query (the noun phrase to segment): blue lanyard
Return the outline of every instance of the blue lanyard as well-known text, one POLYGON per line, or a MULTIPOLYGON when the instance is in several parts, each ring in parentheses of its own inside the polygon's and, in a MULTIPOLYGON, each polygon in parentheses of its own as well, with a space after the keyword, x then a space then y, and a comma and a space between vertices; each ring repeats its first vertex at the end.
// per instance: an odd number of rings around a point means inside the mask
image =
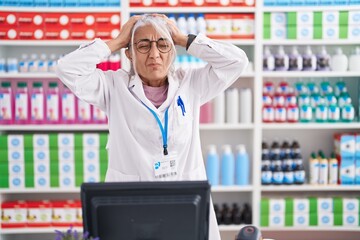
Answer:
POLYGON ((162 134, 163 144, 163 151, 164 155, 168 155, 167 145, 167 141, 168 123, 168 107, 165 112, 165 126, 164 128, 159 118, 155 112, 145 104, 143 103, 144 106, 152 113, 156 120, 158 124, 162 134))

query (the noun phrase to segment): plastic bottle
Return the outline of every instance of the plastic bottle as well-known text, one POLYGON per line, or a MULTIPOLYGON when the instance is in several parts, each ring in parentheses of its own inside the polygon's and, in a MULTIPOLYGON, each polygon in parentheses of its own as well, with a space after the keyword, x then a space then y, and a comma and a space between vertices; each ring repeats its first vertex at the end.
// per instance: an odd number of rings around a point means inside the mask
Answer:
POLYGON ((282 162, 281 158, 279 154, 276 154, 272 156, 271 164, 271 168, 273 172, 277 166, 282 170, 282 162))
POLYGON ((38 62, 38 72, 48 72, 48 61, 46 55, 47 54, 41 54, 40 56, 40 60, 38 62))
POLYGON ((208 147, 208 151, 206 159, 206 169, 207 177, 209 182, 212 186, 216 186, 219 185, 220 175, 220 164, 218 155, 216 150, 216 146, 214 145, 209 145, 208 147))
POLYGON ((197 32, 197 23, 195 19, 195 15, 193 13, 189 13, 187 19, 187 30, 188 34, 195 34, 196 36, 197 32))
POLYGON ((18 60, 15 58, 8 58, 7 61, 7 72, 12 73, 18 73, 18 60))
POLYGON ((30 108, 29 100, 29 96, 26 82, 18 82, 17 85, 16 93, 15 98, 15 123, 20 124, 28 124, 29 122, 29 113, 30 111, 29 106, 30 108))
POLYGON ((341 48, 337 48, 336 51, 335 56, 334 54, 331 58, 330 64, 332 71, 343 72, 343 71, 347 71, 348 67, 348 59, 347 57, 343 52, 341 48))
POLYGON ((295 164, 294 171, 294 183, 297 184, 304 184, 305 182, 305 178, 306 174, 305 171, 301 154, 295 154, 294 159, 295 164))
POLYGON ((38 72, 39 70, 39 63, 37 54, 31 54, 31 59, 30 59, 28 64, 29 64, 28 66, 29 72, 38 72))
POLYGON ((330 59, 331 59, 329 54, 327 53, 326 48, 325 46, 322 46, 321 51, 317 56, 317 71, 330 71, 330 59))
POLYGON ((176 21, 175 14, 169 14, 168 16, 169 20, 176 24, 176 21))
POLYGON ((75 120, 76 105, 75 96, 66 85, 63 85, 63 90, 61 96, 61 114, 62 118, 61 119, 62 123, 74 123, 76 119, 75 120))
POLYGON ((212 116, 213 118, 213 103, 210 101, 204 104, 200 107, 200 123, 212 123, 213 121, 212 116))
POLYGON ((302 122, 308 122, 312 121, 313 115, 312 107, 309 105, 305 104, 301 106, 299 110, 299 121, 302 122))
POLYGON ((251 123, 252 121, 252 93, 250 88, 241 88, 239 92, 239 122, 242 123, 251 123))
MULTIPOLYGON (((283 171, 283 183, 287 185, 295 184, 294 183, 294 172, 292 168, 292 162, 291 160, 291 164, 287 163, 285 163, 283 171)), ((285 162, 289 160, 284 160, 285 162)), ((286 157, 289 155, 285 156, 286 157)), ((290 157, 289 159, 291 159, 290 157)))
POLYGON ((291 145, 290 147, 291 149, 291 153, 290 153, 293 158, 297 155, 300 155, 301 153, 300 145, 299 145, 298 141, 294 140, 291 145))
POLYGON ((90 123, 91 121, 91 105, 86 102, 83 101, 78 98, 76 98, 77 100, 77 105, 78 107, 77 114, 76 118, 79 123, 90 123))
POLYGON ((281 168, 281 166, 276 165, 274 168, 272 175, 273 173, 272 179, 272 183, 276 185, 280 185, 283 184, 284 178, 284 173, 281 168))
POLYGON ((28 66, 28 55, 26 54, 22 54, 21 56, 21 60, 19 62, 19 72, 27 72, 29 71, 28 66))
POLYGON ((48 71, 51 72, 55 72, 55 70, 57 63, 56 56, 55 54, 51 54, 50 57, 49 61, 48 62, 48 71))
POLYGON ((316 56, 313 54, 311 49, 308 45, 305 51, 305 54, 303 56, 303 70, 306 71, 315 71, 316 69, 316 64, 317 66, 316 60, 317 62, 316 56))
POLYGON ((266 141, 263 140, 262 143, 262 155, 264 155, 264 154, 268 156, 269 158, 270 156, 270 154, 269 147, 266 141))
POLYGON ((269 48, 269 47, 266 46, 264 49, 263 64, 263 70, 266 71, 273 71, 275 68, 275 59, 269 48))
POLYGON ((283 46, 279 46, 277 54, 275 56, 275 70, 278 71, 287 71, 289 68, 289 58, 286 54, 284 50, 283 46))
POLYGON ((186 35, 188 34, 187 26, 187 22, 184 14, 179 14, 178 17, 177 22, 177 26, 182 33, 186 35))
POLYGON ((319 177, 319 184, 326 185, 328 184, 328 170, 329 172, 328 165, 328 161, 325 157, 322 151, 319 151, 319 162, 320 166, 319 177))
POLYGON ((289 70, 292 71, 301 71, 303 67, 303 60, 301 55, 300 55, 296 46, 293 46, 291 54, 289 56, 289 70))
POLYGON ((320 165, 318 157, 317 159, 315 152, 311 153, 311 156, 309 160, 310 168, 310 184, 317 184, 319 183, 319 179, 320 165))
POLYGON ((106 123, 107 119, 105 112, 102 111, 102 110, 95 106, 93 106, 93 116, 92 121, 95 123, 101 124, 102 123, 106 123))
POLYGON ((262 158, 261 179, 262 185, 268 185, 272 183, 272 177, 271 164, 270 159, 268 154, 262 154, 262 158))
POLYGON ((328 108, 328 121, 331 122, 336 122, 340 121, 340 109, 338 105, 336 104, 330 104, 328 108))
POLYGON ((333 154, 332 152, 331 157, 329 160, 329 174, 328 172, 329 177, 329 181, 328 183, 332 185, 336 185, 338 182, 338 175, 339 171, 338 160, 337 160, 334 152, 333 154))
POLYGON ((245 224, 252 224, 252 210, 250 204, 246 203, 245 203, 243 208, 242 217, 242 222, 245 224))
POLYGON ((14 115, 14 108, 13 110, 14 104, 13 99, 13 95, 11 86, 11 82, 1 82, 0 95, 0 124, 10 124, 12 123, 14 118, 13 113, 14 115))
POLYGON ((226 93, 222 92, 218 94, 218 95, 214 100, 214 107, 213 111, 214 115, 213 117, 214 123, 221 124, 223 124, 225 121, 225 94, 226 93))
POLYGON ((346 85, 344 81, 340 80, 342 81, 338 81, 335 85, 335 87, 334 92, 336 97, 339 97, 342 93, 346 93, 347 91, 346 85))
POLYGON ((200 33, 206 35, 206 21, 204 17, 204 14, 201 13, 197 15, 196 21, 197 33, 200 33))
POLYGON ((54 124, 55 124, 59 123, 60 119, 60 108, 59 91, 57 82, 50 82, 49 85, 46 95, 46 117, 47 123, 54 124))
POLYGON ((234 178, 235 170, 235 163, 233 153, 232 153, 230 145, 224 145, 223 147, 223 151, 221 159, 221 184, 225 186, 235 185, 234 184, 235 176, 234 178))
POLYGON ((43 84, 40 82, 34 82, 31 94, 31 122, 33 123, 40 124, 44 123, 45 119, 45 100, 44 98, 45 96, 43 88, 43 84))
POLYGON ((320 123, 321 122, 327 122, 328 118, 328 107, 324 104, 321 103, 316 106, 315 113, 315 121, 320 123))
POLYGON ((280 157, 281 149, 279 143, 277 139, 275 139, 272 143, 270 150, 270 156, 272 160, 275 155, 279 155, 280 157))
POLYGON ((6 62, 5 58, 1 57, 0 58, 0 73, 5 73, 6 71, 6 62))
POLYGON ((354 108, 352 104, 345 104, 341 109, 341 120, 344 122, 352 122, 354 120, 355 116, 355 112, 354 108))
POLYGON ((286 155, 289 155, 290 156, 291 151, 289 142, 288 140, 284 140, 281 146, 280 151, 280 156, 282 157, 286 155))
POLYGON ((354 54, 352 54, 349 58, 349 71, 355 72, 359 72, 360 70, 360 47, 356 47, 354 54))
POLYGON ((235 164, 235 176, 236 182, 235 180, 236 185, 249 185, 249 178, 250 166, 249 159, 248 155, 246 151, 245 145, 240 144, 240 145, 237 146, 237 150, 235 164))
POLYGON ((225 91, 226 99, 226 122, 228 123, 235 124, 239 122, 239 93, 237 88, 231 88, 225 91))

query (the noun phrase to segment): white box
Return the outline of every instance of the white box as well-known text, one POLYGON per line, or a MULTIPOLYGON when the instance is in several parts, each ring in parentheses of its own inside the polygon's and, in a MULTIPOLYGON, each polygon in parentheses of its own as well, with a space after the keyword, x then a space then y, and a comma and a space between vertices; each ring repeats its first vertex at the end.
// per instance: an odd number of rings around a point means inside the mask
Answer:
POLYGON ((74 162, 68 161, 60 161, 59 164, 59 174, 62 175, 62 174, 65 175, 70 175, 74 176, 75 170, 74 162))
POLYGON ((59 179, 60 187, 68 188, 72 187, 75 187, 75 180, 74 175, 61 175, 60 173, 59 179))
POLYGON ((11 163, 15 162, 18 163, 24 163, 24 153, 23 149, 9 149, 8 152, 8 162, 11 163))
POLYGON ((359 27, 360 23, 360 11, 350 10, 348 13, 348 25, 358 25, 359 27))
POLYGON ((284 214, 285 212, 285 199, 269 199, 269 213, 270 215, 280 213, 284 214))
POLYGON ((309 226, 309 214, 307 213, 294 213, 293 226, 295 227, 299 227, 304 226, 302 227, 309 226))
POLYGON ((99 163, 84 163, 84 181, 87 182, 99 182, 100 180, 100 168, 99 163))
POLYGON ((98 164, 99 160, 99 151, 98 149, 90 148, 84 148, 83 151, 83 156, 84 162, 97 162, 98 164))
POLYGON ((304 26, 298 26, 297 29, 297 39, 301 39, 312 40, 313 38, 313 32, 314 30, 312 26, 308 26, 302 25, 304 26))
POLYGON ((323 25, 323 39, 339 39, 339 28, 338 26, 328 25, 323 25))
POLYGON ((296 213, 309 213, 310 208, 309 207, 309 199, 305 198, 295 198, 294 201, 294 207, 293 212, 296 213))
POLYGON ((58 146, 59 148, 70 147, 74 147, 74 134, 68 133, 59 133, 58 136, 58 146))
POLYGON ((24 167, 24 163, 20 163, 12 162, 10 163, 9 164, 9 176, 20 175, 24 176, 25 174, 24 167))
POLYGON ((321 213, 332 213, 333 211, 333 199, 331 198, 318 198, 317 201, 317 208, 318 214, 321 213))
POLYGON ((22 135, 8 135, 8 149, 16 148, 17 149, 22 149, 23 151, 24 147, 24 136, 22 135))
POLYGON ((318 226, 333 226, 334 224, 334 217, 333 213, 327 213, 322 212, 318 213, 318 226))
POLYGON ((283 212, 282 214, 278 213, 276 214, 270 214, 269 217, 270 218, 269 221, 269 227, 283 227, 285 224, 285 215, 283 212))
POLYGON ((339 11, 323 11, 322 14, 322 25, 339 25, 339 11))
POLYGON ((309 11, 306 11, 302 12, 297 12, 297 24, 298 28, 300 26, 309 25, 307 26, 312 26, 314 21, 313 20, 313 12, 309 11))
POLYGON ((97 149, 100 145, 99 134, 93 133, 84 133, 83 136, 83 146, 84 148, 89 147, 97 147, 97 149))
POLYGON ((50 224, 52 220, 52 209, 50 208, 40 208, 34 207, 32 208, 28 208, 28 217, 29 217, 31 217, 31 222, 30 222, 29 218, 28 218, 28 222, 29 222, 32 224, 50 224))
POLYGON ((74 158, 74 150, 70 148, 61 148, 63 149, 59 149, 58 152, 59 156, 59 160, 60 162, 65 161, 72 161, 76 160, 74 158))
POLYGON ((359 212, 359 199, 357 198, 343 198, 343 213, 353 213, 358 214, 359 212))
POLYGON ((271 29, 271 39, 274 40, 278 40, 287 39, 287 28, 284 26, 272 26, 271 29))
POLYGON ((9 178, 9 188, 12 189, 21 189, 25 188, 25 180, 24 175, 10 175, 9 178))
POLYGON ((38 174, 43 174, 50 175, 50 170, 49 163, 34 162, 34 172, 35 176, 38 174))
POLYGON ((360 25, 349 25, 348 28, 348 39, 360 39, 360 25))
POLYGON ((48 150, 49 146, 49 135, 47 134, 34 134, 33 137, 33 146, 35 149, 38 148, 47 148, 48 150))
POLYGON ((42 148, 37 148, 35 149, 34 150, 34 162, 45 162, 49 163, 50 159, 50 154, 48 149, 42 148))
POLYGON ((359 225, 359 213, 343 213, 343 226, 349 226, 358 227, 359 225))
POLYGON ((272 12, 271 15, 270 24, 271 22, 271 28, 278 26, 283 26, 285 27, 287 23, 287 17, 286 13, 282 12, 272 12))
POLYGON ((35 186, 35 188, 50 188, 50 179, 49 174, 36 174, 34 178, 35 186))

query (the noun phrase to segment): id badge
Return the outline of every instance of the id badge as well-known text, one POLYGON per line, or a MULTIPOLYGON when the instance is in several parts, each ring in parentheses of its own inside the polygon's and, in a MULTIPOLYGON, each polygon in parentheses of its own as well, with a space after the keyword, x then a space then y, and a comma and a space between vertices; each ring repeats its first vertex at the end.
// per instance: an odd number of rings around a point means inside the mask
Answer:
POLYGON ((160 179, 177 175, 177 154, 175 153, 170 153, 167 155, 163 155, 158 157, 158 159, 154 161, 154 166, 153 164, 155 178, 160 179))

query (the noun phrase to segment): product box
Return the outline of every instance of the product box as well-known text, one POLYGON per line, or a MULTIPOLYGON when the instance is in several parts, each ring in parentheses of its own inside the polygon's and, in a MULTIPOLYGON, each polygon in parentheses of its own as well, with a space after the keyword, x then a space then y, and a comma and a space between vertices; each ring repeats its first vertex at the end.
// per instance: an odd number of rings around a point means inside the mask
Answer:
POLYGON ((252 14, 232 14, 232 38, 241 38, 252 39, 254 38, 255 30, 254 15, 252 14))
POLYGON ((337 156, 337 160, 339 161, 339 184, 346 185, 351 185, 355 183, 355 160, 347 160, 349 159, 344 160, 343 157, 337 156))
POLYGON ((2 137, 7 138, 7 143, 8 149, 16 148, 17 149, 24 149, 24 135, 14 135, 10 134, 8 135, 2 135, 2 137))
POLYGON ((11 202, 5 202, 1 203, 1 227, 4 228, 22 228, 26 226, 27 222, 27 206, 26 202, 22 201, 13 201, 11 202))
POLYGON ((16 12, 6 12, 0 11, 0 25, 2 26, 7 28, 5 29, 9 29, 9 27, 12 27, 17 26, 18 22, 18 17, 16 12))
POLYGON ((31 12, 19 12, 18 15, 18 19, 17 19, 19 27, 35 27, 42 28, 44 24, 44 20, 42 14, 43 13, 31 12))
POLYGON ((44 148, 36 148, 33 150, 34 156, 33 154, 34 159, 34 163, 49 163, 50 161, 50 151, 48 149, 44 148))
POLYGON ((59 158, 59 162, 70 161, 72 161, 72 163, 75 159, 74 155, 75 153, 73 149, 74 148, 62 148, 58 149, 59 158))
POLYGON ((70 27, 62 26, 56 26, 52 27, 53 26, 47 26, 46 25, 45 30, 44 38, 50 40, 68 40, 70 37, 70 32, 71 28, 70 27))
POLYGON ((296 39, 301 40, 312 40, 313 38, 313 34, 314 30, 313 26, 310 26, 302 25, 297 27, 296 38, 296 39))
POLYGON ((317 213, 332 213, 333 211, 333 198, 317 198, 317 213))
POLYGON ((83 136, 83 141, 82 146, 85 148, 96 148, 100 146, 100 135, 97 133, 85 133, 81 136, 83 136))
POLYGON ((283 213, 273 213, 275 214, 270 214, 269 217, 269 227, 284 227, 285 225, 285 214, 283 213))
POLYGON ((29 40, 40 40, 44 38, 44 33, 43 29, 38 27, 39 26, 19 26, 17 29, 18 39, 29 40))
POLYGON ((360 199, 358 198, 345 198, 338 197, 334 198, 334 212, 335 214, 352 213, 358 214, 360 211, 359 212, 360 206, 359 208, 360 203, 360 199))
POLYGON ((317 218, 318 224, 318 226, 333 226, 334 224, 334 214, 330 212, 318 212, 317 218))
POLYGON ((272 27, 277 26, 283 26, 283 27, 287 25, 287 14, 283 12, 272 12, 270 16, 270 23, 272 27))
POLYGON ((348 28, 348 38, 349 40, 354 39, 360 39, 360 25, 349 25, 348 28))
POLYGON ((309 218, 309 213, 294 213, 293 218, 293 226, 296 227, 306 227, 310 225, 309 218))
POLYGON ((62 226, 67 227, 72 224, 76 222, 76 210, 77 206, 75 202, 73 201, 67 200, 69 201, 56 201, 52 202, 52 226, 62 226))
POLYGON ((355 139, 355 135, 351 133, 336 133, 335 135, 334 133, 335 148, 335 152, 336 154, 341 156, 342 158, 342 160, 354 160, 355 152, 355 148, 356 144, 355 139))
POLYGON ((212 14, 206 14, 204 15, 206 22, 206 35, 210 37, 217 38, 230 38, 232 33, 232 20, 230 15, 212 14))
POLYGON ((269 211, 270 215, 277 213, 285 213, 285 199, 277 199, 271 198, 273 199, 269 199, 269 211))
POLYGON ((322 35, 323 39, 339 39, 339 27, 335 25, 323 25, 322 29, 323 31, 322 35))
POLYGON ((297 13, 296 22, 298 26, 305 26, 303 25, 309 26, 313 26, 314 23, 313 12, 309 11, 300 11, 298 12, 297 13))
POLYGON ((339 24, 339 11, 323 11, 322 14, 322 24, 325 25, 331 25, 338 26, 339 24))
POLYGON ((355 25, 359 26, 360 24, 360 11, 358 10, 352 10, 348 11, 348 25, 355 25))
POLYGON ((233 6, 242 6, 246 7, 255 6, 255 0, 230 0, 230 5, 233 6))
POLYGON ((43 148, 48 149, 50 145, 49 144, 49 135, 47 134, 34 134, 33 137, 33 145, 34 149, 41 148, 43 148))
POLYGON ((60 148, 73 147, 75 146, 74 135, 73 133, 59 133, 58 136, 58 147, 60 148))
POLYGON ((359 213, 343 213, 342 217, 343 217, 342 221, 342 225, 348 227, 359 227, 359 213))
POLYGON ((100 29, 105 26, 111 26, 120 29, 121 18, 120 17, 119 13, 114 12, 112 13, 94 13, 96 28, 99 29, 100 29))
POLYGON ((24 151, 21 149, 9 149, 8 152, 8 162, 11 163, 24 163, 24 151))
POLYGON ((44 13, 43 17, 45 26, 49 28, 49 29, 53 27, 70 26, 70 19, 68 13, 44 13))
POLYGON ((294 198, 293 201, 293 212, 295 213, 299 213, 306 214, 310 212, 310 206, 309 199, 305 198, 294 198))
POLYGON ((9 165, 9 176, 14 176, 18 175, 23 176, 25 175, 24 164, 25 163, 17 162, 10 162, 9 165))
POLYGON ((81 201, 76 200, 75 202, 76 212, 76 221, 74 225, 77 226, 83 226, 82 210, 82 208, 81 201))
POLYGON ((84 174, 83 176, 84 182, 99 182, 100 180, 100 164, 97 162, 92 163, 86 162, 84 164, 84 174))
POLYGON ((27 226, 30 227, 49 227, 51 226, 52 216, 52 206, 50 202, 48 201, 27 201, 27 226))
POLYGON ((270 35, 272 40, 280 40, 287 39, 287 28, 284 26, 272 26, 270 30, 270 35))
POLYGON ((50 167, 49 163, 47 163, 35 162, 34 165, 34 173, 35 177, 37 175, 44 175, 48 176, 49 179, 50 173, 50 167))
POLYGON ((48 174, 35 174, 34 179, 34 186, 36 189, 43 188, 50 188, 50 175, 48 174))
MULTIPOLYGON (((108 39, 115 38, 120 32, 121 31, 117 28, 112 26, 108 26, 97 29, 96 28, 95 37, 97 38, 108 39)), ((99 109, 95 107, 93 107, 93 121, 104 122, 106 121, 106 114, 102 111, 99 109)))

